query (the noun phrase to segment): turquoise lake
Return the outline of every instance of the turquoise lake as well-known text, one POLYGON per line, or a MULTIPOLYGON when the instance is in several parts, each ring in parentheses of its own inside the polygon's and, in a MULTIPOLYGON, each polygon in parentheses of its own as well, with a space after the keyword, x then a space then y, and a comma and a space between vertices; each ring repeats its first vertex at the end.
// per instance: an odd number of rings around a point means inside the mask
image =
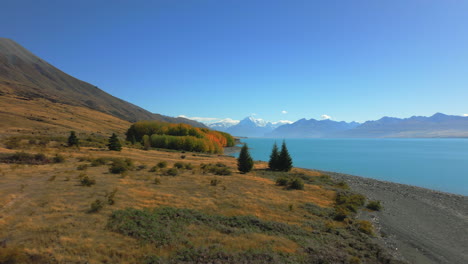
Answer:
MULTIPOLYGON (((418 186, 445 192, 468 195, 468 139, 285 139, 295 167, 332 171, 355 175, 382 180, 418 186)), ((256 160, 268 161, 274 141, 281 147, 282 139, 271 139, 249 138, 240 140, 248 144, 252 157, 256 160)))

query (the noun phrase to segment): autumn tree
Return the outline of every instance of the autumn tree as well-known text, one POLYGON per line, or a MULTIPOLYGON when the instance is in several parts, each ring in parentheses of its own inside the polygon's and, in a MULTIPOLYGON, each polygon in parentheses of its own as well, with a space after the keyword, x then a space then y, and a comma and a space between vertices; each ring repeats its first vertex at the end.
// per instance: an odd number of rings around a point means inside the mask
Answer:
POLYGON ((75 132, 76 131, 72 131, 71 130, 70 135, 68 138, 68 145, 69 147, 74 146, 78 146, 79 142, 79 140, 76 135, 75 132))
POLYGON ((122 147, 120 142, 116 134, 114 132, 110 138, 109 138, 107 146, 108 146, 109 150, 114 151, 121 151, 122 147))
POLYGON ((253 160, 250 155, 247 144, 244 144, 242 148, 241 149, 239 156, 237 160, 238 169, 241 173, 245 173, 250 172, 253 168, 254 163, 253 160))
POLYGON ((279 169, 279 153, 278 148, 276 142, 275 142, 273 146, 272 152, 271 152, 269 161, 268 165, 270 169, 275 171, 279 169))
POLYGON ((279 154, 278 163, 278 170, 287 172, 291 170, 292 168, 293 163, 287 148, 286 145, 285 141, 283 141, 281 150, 279 154))

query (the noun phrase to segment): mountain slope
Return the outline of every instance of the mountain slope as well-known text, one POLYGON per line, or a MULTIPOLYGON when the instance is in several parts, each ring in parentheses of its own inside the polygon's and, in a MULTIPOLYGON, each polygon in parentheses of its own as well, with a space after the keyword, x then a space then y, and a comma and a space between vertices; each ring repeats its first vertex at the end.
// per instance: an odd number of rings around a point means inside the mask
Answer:
POLYGON ((355 122, 348 123, 343 121, 339 122, 331 120, 318 120, 312 119, 308 120, 304 119, 301 119, 291 124, 283 125, 277 128, 267 135, 269 137, 299 138, 316 138, 329 137, 337 133, 355 128, 360 124, 355 122))
POLYGON ((195 121, 182 118, 174 118, 151 113, 137 106, 115 97, 86 82, 77 79, 61 71, 33 54, 15 42, 9 39, 0 38, 0 96, 4 96, 17 97, 25 99, 35 99, 42 98, 55 103, 61 103, 69 105, 86 107, 104 113, 132 122, 140 120, 155 120, 176 123, 185 123, 200 127, 204 127, 204 125, 195 121))
POLYGON ((400 137, 468 137, 468 117, 446 115, 441 113, 437 113, 430 117, 418 116, 403 119, 391 117, 384 117, 375 121, 368 121, 359 126, 354 129, 344 132, 339 135, 346 137, 400 137))
POLYGON ((262 119, 257 119, 253 117, 247 117, 241 121, 237 124, 229 127, 224 130, 224 131, 230 134, 235 136, 252 137, 263 137, 272 131, 279 126, 280 126, 286 123, 282 121, 274 123, 270 122, 267 122, 262 119))

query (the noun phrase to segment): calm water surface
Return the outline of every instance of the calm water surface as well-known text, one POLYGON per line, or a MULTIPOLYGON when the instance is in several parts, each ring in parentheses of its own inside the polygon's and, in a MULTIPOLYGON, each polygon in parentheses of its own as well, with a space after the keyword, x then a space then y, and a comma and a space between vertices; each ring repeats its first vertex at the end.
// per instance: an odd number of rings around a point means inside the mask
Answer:
MULTIPOLYGON (((468 195, 468 139, 285 139, 295 167, 333 171, 389 181, 413 185, 457 194, 468 195)), ((268 161, 273 144, 276 140, 279 148, 283 139, 260 139, 250 138, 241 140, 249 145, 251 155, 256 160, 268 161)))

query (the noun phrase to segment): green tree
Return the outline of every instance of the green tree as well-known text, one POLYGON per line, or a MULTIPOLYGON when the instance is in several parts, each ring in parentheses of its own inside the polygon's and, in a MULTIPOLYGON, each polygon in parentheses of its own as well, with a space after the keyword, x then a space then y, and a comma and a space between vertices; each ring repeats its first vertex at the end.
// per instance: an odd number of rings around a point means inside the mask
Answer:
POLYGON ((111 137, 110 137, 107 145, 109 149, 109 150, 116 151, 121 151, 122 147, 120 142, 116 134, 114 132, 111 137))
POLYGON ((76 131, 72 131, 71 130, 70 135, 68 138, 68 145, 69 147, 74 146, 78 146, 79 142, 79 140, 76 135, 75 132, 76 131))
POLYGON ((247 144, 244 144, 242 148, 241 149, 239 156, 237 160, 238 169, 241 173, 245 173, 250 172, 253 168, 254 163, 253 160, 250 155, 247 144))
POLYGON ((285 141, 283 141, 282 147, 279 155, 278 164, 278 170, 287 172, 291 170, 292 168, 293 163, 287 148, 286 145, 285 141))
POLYGON ((269 161, 268 165, 270 169, 275 171, 278 170, 279 156, 278 148, 276 142, 275 142, 273 146, 272 152, 271 152, 269 161))

